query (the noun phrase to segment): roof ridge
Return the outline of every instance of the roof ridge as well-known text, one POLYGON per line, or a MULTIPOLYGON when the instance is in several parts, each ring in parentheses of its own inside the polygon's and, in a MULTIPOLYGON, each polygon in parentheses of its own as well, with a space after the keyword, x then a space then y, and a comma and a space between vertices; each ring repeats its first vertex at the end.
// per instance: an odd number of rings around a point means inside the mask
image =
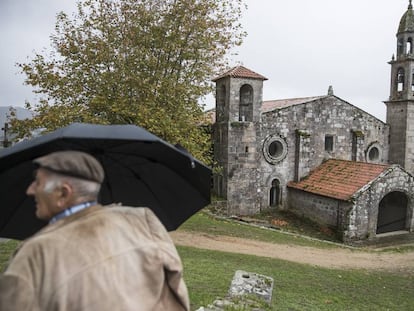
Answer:
POLYGON ((262 102, 262 111, 265 112, 269 112, 274 110, 302 104, 309 103, 313 101, 322 99, 330 96, 332 95, 320 95, 318 96, 299 97, 295 98, 278 99, 274 100, 267 100, 262 102))
POLYGON ((242 78, 246 78, 264 80, 268 80, 267 78, 260 74, 241 65, 239 65, 232 68, 221 74, 217 77, 211 80, 214 82, 225 77, 242 78))
POLYGON ((281 101, 294 100, 306 99, 313 98, 320 98, 330 96, 328 95, 318 95, 314 96, 310 96, 298 97, 286 98, 270 100, 264 100, 263 102, 281 101))

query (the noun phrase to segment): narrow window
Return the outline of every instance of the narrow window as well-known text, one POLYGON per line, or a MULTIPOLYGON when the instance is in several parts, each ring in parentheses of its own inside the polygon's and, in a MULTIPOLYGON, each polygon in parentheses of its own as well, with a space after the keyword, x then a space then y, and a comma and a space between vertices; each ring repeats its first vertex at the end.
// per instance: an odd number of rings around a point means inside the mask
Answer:
POLYGON ((275 178, 272 182, 272 185, 270 191, 270 206, 276 206, 280 205, 281 201, 280 188, 280 181, 276 179, 275 178))
POLYGON ((240 92, 239 114, 239 121, 253 121, 253 88, 249 85, 246 84, 241 87, 240 92))
POLYGON ((399 92, 404 90, 404 79, 405 81, 404 74, 404 69, 400 68, 399 67, 397 74, 397 91, 399 91, 399 92))
POLYGON ((357 159, 357 152, 358 148, 357 147, 358 141, 358 137, 355 132, 352 132, 352 142, 351 155, 351 159, 352 161, 356 161, 357 159))
POLYGON ((325 135, 325 151, 332 152, 333 150, 333 135, 325 135))
POLYGON ((411 91, 414 92, 414 70, 412 74, 411 87, 411 91))
POLYGON ((369 152, 368 156, 370 161, 377 161, 379 158, 379 152, 378 148, 374 147, 372 147, 369 151, 369 152))

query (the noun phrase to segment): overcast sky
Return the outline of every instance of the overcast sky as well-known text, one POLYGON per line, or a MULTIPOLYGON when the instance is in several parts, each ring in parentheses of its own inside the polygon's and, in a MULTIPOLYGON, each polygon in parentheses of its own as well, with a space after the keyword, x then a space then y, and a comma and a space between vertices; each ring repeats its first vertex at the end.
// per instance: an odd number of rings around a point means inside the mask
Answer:
MULTIPOLYGON (((385 105, 383 101, 388 99, 390 86, 390 66, 388 62, 396 50, 396 34, 400 19, 407 9, 409 0, 246 0, 248 7, 241 22, 248 35, 243 44, 238 50, 238 56, 233 57, 232 65, 240 64, 265 76, 263 99, 268 100, 323 95, 327 93, 329 85, 333 86, 335 95, 385 121, 385 105)), ((25 100, 36 101, 30 87, 23 85, 24 77, 15 65, 16 62, 24 62, 38 52, 50 46, 49 35, 53 32, 57 11, 74 12, 76 0, 0 0, 0 36, 2 43, 0 62, 0 106, 13 105, 23 107, 25 100)), ((207 99, 207 109, 214 106, 213 97, 207 99)))

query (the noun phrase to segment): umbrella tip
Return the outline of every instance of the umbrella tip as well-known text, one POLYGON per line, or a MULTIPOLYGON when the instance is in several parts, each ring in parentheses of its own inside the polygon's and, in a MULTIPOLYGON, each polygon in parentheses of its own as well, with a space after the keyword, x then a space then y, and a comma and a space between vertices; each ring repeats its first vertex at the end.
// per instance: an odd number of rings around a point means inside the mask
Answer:
POLYGON ((187 149, 182 146, 182 145, 178 143, 174 145, 176 146, 175 147, 179 150, 185 152, 190 158, 191 164, 191 168, 193 168, 193 170, 196 166, 194 159, 190 153, 189 153, 187 149))

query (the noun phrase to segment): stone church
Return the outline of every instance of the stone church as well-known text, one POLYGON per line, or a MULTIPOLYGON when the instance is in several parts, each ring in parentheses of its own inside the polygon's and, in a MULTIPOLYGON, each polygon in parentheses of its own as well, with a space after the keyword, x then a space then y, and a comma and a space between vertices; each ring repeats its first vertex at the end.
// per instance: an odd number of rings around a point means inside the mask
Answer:
POLYGON ((267 77, 242 66, 237 66, 215 78, 216 92, 215 122, 213 128, 214 154, 219 169, 214 178, 214 192, 227 200, 227 214, 250 215, 271 208, 288 209, 336 229, 345 242, 369 239, 387 232, 412 232, 414 228, 414 43, 414 14, 410 0, 407 11, 401 18, 397 34, 397 51, 389 63, 391 67, 390 97, 385 103, 387 107, 386 123, 335 95, 330 86, 327 95, 279 100, 262 101, 263 84, 267 77))

